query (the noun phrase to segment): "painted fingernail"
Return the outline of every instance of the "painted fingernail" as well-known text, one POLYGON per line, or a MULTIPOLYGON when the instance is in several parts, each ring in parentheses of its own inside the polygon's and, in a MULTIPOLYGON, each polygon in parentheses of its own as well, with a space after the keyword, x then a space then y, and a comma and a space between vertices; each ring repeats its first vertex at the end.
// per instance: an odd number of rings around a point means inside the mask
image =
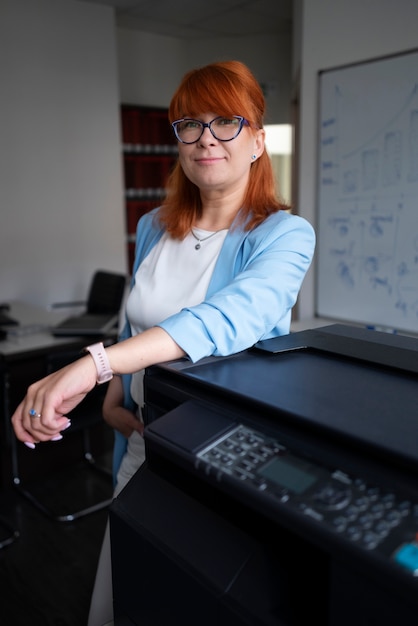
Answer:
POLYGON ((51 438, 51 441, 58 441, 62 439, 63 438, 62 435, 58 434, 60 435, 54 436, 55 437, 51 438))
POLYGON ((31 449, 35 449, 35 444, 31 442, 24 442, 24 445, 31 449))
POLYGON ((69 422, 61 429, 64 430, 68 429, 71 425, 71 421, 67 421, 69 422))

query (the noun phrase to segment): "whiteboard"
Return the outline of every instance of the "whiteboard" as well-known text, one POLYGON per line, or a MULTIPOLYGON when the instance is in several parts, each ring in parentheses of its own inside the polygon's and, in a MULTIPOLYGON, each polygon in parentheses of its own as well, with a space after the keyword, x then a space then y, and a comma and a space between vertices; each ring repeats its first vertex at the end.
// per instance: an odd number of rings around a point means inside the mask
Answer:
POLYGON ((318 79, 319 113, 318 134, 317 219, 316 315, 414 333, 418 333, 418 49, 397 55, 319 72, 318 79))

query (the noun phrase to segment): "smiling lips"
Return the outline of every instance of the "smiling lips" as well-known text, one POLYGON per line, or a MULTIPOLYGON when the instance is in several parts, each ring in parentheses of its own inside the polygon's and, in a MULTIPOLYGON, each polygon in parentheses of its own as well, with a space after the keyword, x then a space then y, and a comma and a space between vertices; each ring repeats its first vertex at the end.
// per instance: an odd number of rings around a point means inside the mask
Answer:
POLYGON ((223 157, 203 157, 195 159, 196 162, 200 164, 209 164, 218 162, 223 160, 223 157))

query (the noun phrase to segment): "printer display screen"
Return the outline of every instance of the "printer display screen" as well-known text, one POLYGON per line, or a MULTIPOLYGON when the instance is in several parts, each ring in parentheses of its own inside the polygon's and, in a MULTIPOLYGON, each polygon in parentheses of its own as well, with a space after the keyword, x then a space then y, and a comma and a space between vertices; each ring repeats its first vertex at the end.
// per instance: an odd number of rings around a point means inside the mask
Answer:
POLYGON ((270 481, 283 487, 296 494, 302 494, 314 484, 317 480, 317 476, 313 467, 308 463, 295 459, 290 462, 285 458, 281 457, 276 457, 265 466, 259 470, 259 474, 270 481))

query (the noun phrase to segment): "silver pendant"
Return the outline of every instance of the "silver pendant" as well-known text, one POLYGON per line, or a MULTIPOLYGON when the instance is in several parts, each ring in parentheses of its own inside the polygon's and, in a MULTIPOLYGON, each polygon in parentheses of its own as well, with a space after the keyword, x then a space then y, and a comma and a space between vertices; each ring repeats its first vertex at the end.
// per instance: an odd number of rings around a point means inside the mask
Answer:
POLYGON ((200 241, 199 244, 198 242, 195 246, 195 250, 199 250, 201 247, 200 241))

